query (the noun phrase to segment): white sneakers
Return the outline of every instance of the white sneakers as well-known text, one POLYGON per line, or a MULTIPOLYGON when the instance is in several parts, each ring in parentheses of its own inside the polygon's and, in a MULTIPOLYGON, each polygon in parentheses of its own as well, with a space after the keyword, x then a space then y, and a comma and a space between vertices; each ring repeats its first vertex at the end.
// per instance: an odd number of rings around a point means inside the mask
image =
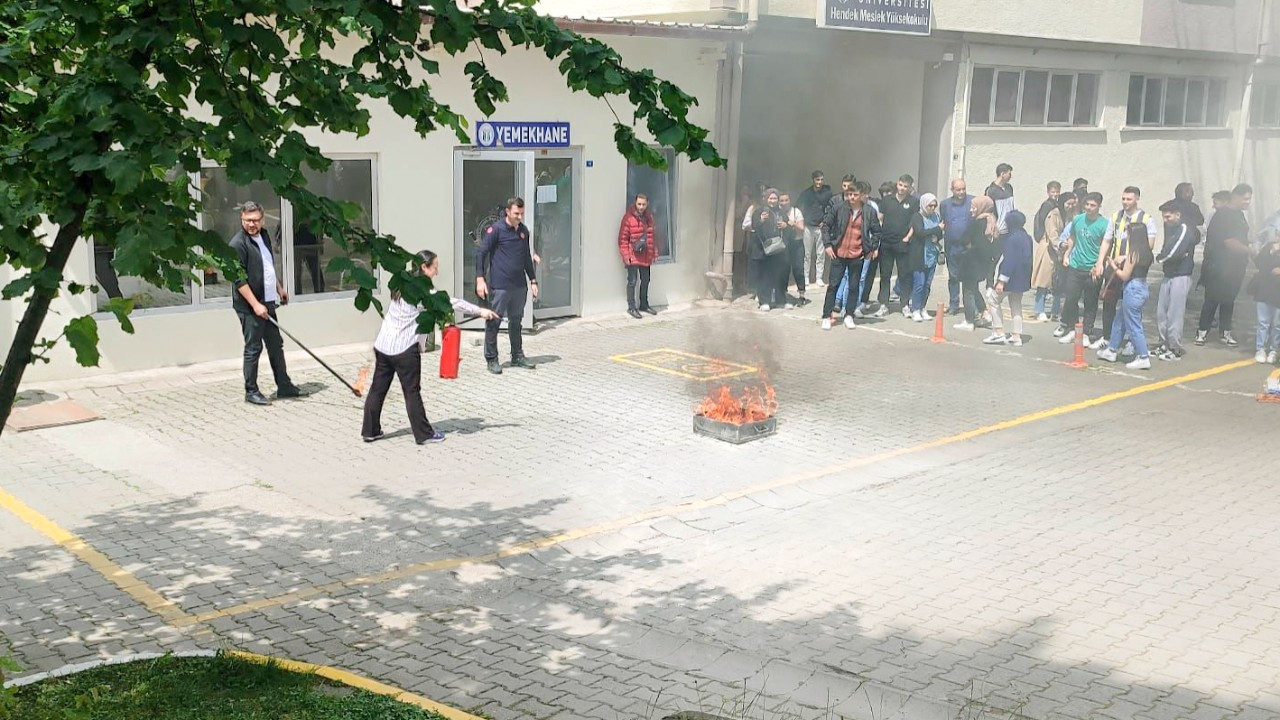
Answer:
POLYGON ((1266 364, 1268 361, 1268 355, 1264 350, 1259 350, 1255 355, 1255 362, 1261 364, 1266 364))
MULTIPOLYGON (((851 330, 856 329, 856 325, 852 316, 845 315, 843 323, 846 328, 851 330)), ((828 317, 823 319, 821 324, 822 330, 830 330, 834 327, 834 322, 832 318, 828 317)))
POLYGON ((833 321, 829 317, 823 319, 821 325, 822 330, 831 330, 833 326, 833 321))
POLYGON ((1267 357, 1267 362, 1270 364, 1277 364, 1278 354, 1276 350, 1272 350, 1267 357))
POLYGON ((881 305, 875 312, 872 317, 878 318, 882 318, 886 316, 888 312, 886 305, 881 305))
POLYGON ((1070 344, 1074 342, 1075 338, 1075 330, 1069 330, 1064 334, 1059 337, 1058 342, 1061 344, 1070 344))
POLYGON ((865 304, 859 304, 855 310, 854 315, 857 319, 862 319, 866 318, 865 309, 865 304))
POLYGON ((916 311, 911 314, 911 319, 916 322, 922 322, 926 319, 921 311, 916 311))
POLYGON ((764 312, 768 312, 772 309, 771 308, 768 304, 763 304, 759 306, 759 311, 764 312))
POLYGON ((971 331, 975 329, 975 325, 967 321, 963 321, 952 325, 954 329, 965 331, 971 331))
POLYGON ((1086 344, 1090 349, 1097 350, 1109 349, 1109 343, 1104 337, 1099 337, 1098 339, 1091 342, 1086 342, 1086 344))
POLYGON ((1049 316, 1045 313, 1040 313, 1037 317, 1037 322, 1044 323, 1049 321, 1049 316))
POLYGON ((1151 368, 1151 364, 1149 356, 1147 357, 1139 357, 1128 363, 1125 364, 1128 369, 1139 370, 1148 370, 1151 368))
POLYGON ((1007 337, 1007 344, 1011 346, 1020 347, 1023 345, 1023 340, 1020 334, 1013 334, 1007 337))
POLYGON ((1113 349, 1106 347, 1097 351, 1097 359, 1109 362, 1116 362, 1118 358, 1117 354, 1113 349))
POLYGON ((856 325, 853 316, 846 315, 844 319, 844 324, 846 328, 852 330, 856 328, 856 325))
POLYGON ((982 341, 982 342, 989 345, 1002 344, 1007 344, 1008 338, 1001 332, 994 332, 982 341))

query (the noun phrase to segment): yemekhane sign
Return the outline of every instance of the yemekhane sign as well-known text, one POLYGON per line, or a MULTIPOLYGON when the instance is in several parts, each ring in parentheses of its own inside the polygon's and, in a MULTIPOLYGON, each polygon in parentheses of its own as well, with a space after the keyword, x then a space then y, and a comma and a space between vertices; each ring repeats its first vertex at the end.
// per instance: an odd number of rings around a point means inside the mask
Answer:
POLYGON ((819 27, 927 35, 931 32, 931 10, 932 0, 817 0, 817 23, 819 27))
POLYGON ((478 147, 489 148, 566 147, 570 145, 570 122, 495 122, 486 120, 477 122, 474 141, 478 147))

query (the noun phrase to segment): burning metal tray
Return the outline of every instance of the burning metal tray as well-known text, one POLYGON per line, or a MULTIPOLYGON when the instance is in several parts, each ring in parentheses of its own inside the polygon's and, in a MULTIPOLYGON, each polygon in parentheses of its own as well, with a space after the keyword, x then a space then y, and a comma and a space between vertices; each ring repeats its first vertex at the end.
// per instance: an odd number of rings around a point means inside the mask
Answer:
POLYGON ((777 425, 775 417, 770 417, 764 420, 739 424, 717 421, 700 414, 695 414, 693 424, 695 433, 734 444, 741 444, 776 434, 777 425))

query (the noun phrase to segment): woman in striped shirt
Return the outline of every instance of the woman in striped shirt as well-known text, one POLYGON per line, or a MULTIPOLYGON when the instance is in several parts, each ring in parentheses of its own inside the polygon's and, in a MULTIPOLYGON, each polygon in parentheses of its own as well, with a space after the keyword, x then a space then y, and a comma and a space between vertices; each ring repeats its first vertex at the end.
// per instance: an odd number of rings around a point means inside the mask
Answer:
MULTIPOLYGON (((394 291, 374 345, 376 362, 364 409, 362 437, 365 442, 372 442, 384 437, 380 422, 381 410, 393 376, 399 377, 413 434, 418 445, 443 442, 444 434, 433 429, 426 415, 420 392, 421 358, 417 318, 422 308, 404 301, 399 292, 394 291)), ((434 279, 440 270, 437 254, 425 249, 417 254, 418 265, 414 272, 434 279)), ((493 311, 481 308, 460 298, 451 298, 451 305, 456 312, 492 319, 497 317, 493 311)))

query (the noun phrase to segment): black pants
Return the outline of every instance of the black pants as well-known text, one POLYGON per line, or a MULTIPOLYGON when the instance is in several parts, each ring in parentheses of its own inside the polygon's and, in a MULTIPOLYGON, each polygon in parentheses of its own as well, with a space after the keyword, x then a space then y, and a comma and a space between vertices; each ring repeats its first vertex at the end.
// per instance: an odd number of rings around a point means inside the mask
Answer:
POLYGON ((95 261, 95 275, 99 286, 109 298, 123 298, 119 285, 118 277, 110 261, 114 258, 114 248, 99 248, 94 251, 95 261))
POLYGON ((1061 324, 1072 332, 1080 316, 1079 306, 1082 300, 1084 305, 1083 329, 1086 334, 1092 336, 1098 309, 1100 284, 1092 278, 1089 269, 1078 269, 1070 266, 1066 271, 1064 282, 1064 301, 1061 324))
POLYGON ((1119 303, 1118 297, 1116 300, 1101 300, 1102 322, 1103 329, 1102 338, 1110 338, 1116 314, 1117 307, 1119 303))
POLYGON ((324 278, 321 268, 320 246, 304 246, 296 246, 298 262, 295 266, 295 288, 302 288, 303 265, 305 265, 311 277, 313 292, 317 294, 324 292, 324 278))
MULTIPOLYGON (((883 258, 883 253, 874 259, 866 259, 864 262, 868 264, 866 279, 861 288, 860 302, 865 305, 870 301, 871 289, 881 262, 883 258)), ((840 280, 833 272, 832 279, 834 283, 839 284, 840 280)), ((850 278, 850 283, 852 287, 857 278, 850 278)), ((848 302, 853 303, 852 298, 848 302)))
POLYGON ((889 302, 894 268, 897 267, 900 297, 905 305, 911 295, 913 283, 913 273, 908 267, 909 254, 904 248, 901 252, 894 250, 882 250, 880 256, 880 285, 878 295, 878 303, 885 306, 889 302))
POLYGON ((836 306, 840 280, 847 271, 850 279, 850 296, 844 309, 845 315, 852 316, 857 306, 856 294, 864 260, 860 258, 852 259, 827 257, 826 266, 830 271, 833 282, 827 285, 823 309, 823 318, 830 318, 836 306))
MULTIPOLYGON (((278 390, 294 386, 287 373, 281 333, 276 325, 251 313, 237 312, 244 340, 243 365, 244 385, 246 394, 260 392, 257 381, 259 362, 265 343, 268 358, 278 390)), ((269 302, 265 304, 272 319, 276 318, 276 303, 269 302)))
MULTIPOLYGON (((794 280, 799 294, 803 296, 806 289, 807 268, 805 262, 805 246, 803 238, 792 238, 787 241, 787 249, 790 263, 788 279, 794 280)), ((784 280, 783 290, 785 296, 786 281, 784 280)))
POLYGON ((528 290, 527 285, 513 288, 491 289, 491 309, 498 315, 498 319, 486 321, 484 354, 487 361, 498 361, 497 338, 502 318, 507 320, 512 360, 524 357, 522 346, 522 322, 528 290))
POLYGON ((383 433, 380 421, 383 405, 393 377, 399 377, 411 427, 416 441, 424 442, 433 435, 434 431, 426 415, 420 392, 421 366, 421 355, 419 345, 415 342, 409 349, 396 355, 387 355, 375 350, 376 361, 371 383, 364 407, 362 437, 373 438, 383 433))
POLYGON ((627 276, 628 309, 632 310, 649 308, 649 290, 651 275, 651 268, 647 266, 626 266, 627 276), (639 286, 637 307, 637 283, 639 286))
POLYGON ((1234 299, 1231 293, 1212 293, 1207 288, 1205 300, 1203 304, 1198 327, 1199 331, 1208 332, 1211 328, 1213 319, 1216 311, 1218 317, 1218 328, 1220 332, 1230 332, 1232 328, 1234 309, 1234 299))
POLYGON ((785 306, 786 300, 786 289, 790 268, 790 255, 784 251, 771 256, 766 256, 757 261, 756 288, 756 297, 758 304, 781 308, 785 306))

